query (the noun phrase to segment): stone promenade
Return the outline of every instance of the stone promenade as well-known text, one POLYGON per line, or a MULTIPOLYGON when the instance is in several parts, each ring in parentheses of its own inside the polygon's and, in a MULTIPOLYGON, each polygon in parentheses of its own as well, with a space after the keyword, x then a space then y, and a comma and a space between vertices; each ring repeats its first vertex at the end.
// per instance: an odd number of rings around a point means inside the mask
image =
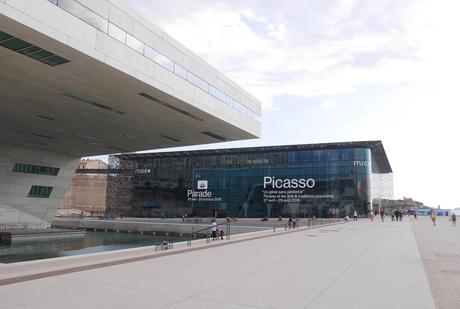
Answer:
MULTIPOLYGON (((429 284, 413 233, 408 222, 372 222, 364 220, 355 223, 341 224, 280 234, 274 236, 210 247, 203 250, 185 251, 179 254, 166 256, 108 267, 82 271, 0 286, 0 308, 9 309, 29 308, 34 309, 95 308, 99 309, 162 308, 332 308, 374 309, 381 308, 435 308, 429 284)), ((5 265, 0 265, 0 274, 7 269, 5 265)), ((227 239, 214 242, 226 243, 227 239)), ((37 268, 41 265, 31 263, 37 268)))

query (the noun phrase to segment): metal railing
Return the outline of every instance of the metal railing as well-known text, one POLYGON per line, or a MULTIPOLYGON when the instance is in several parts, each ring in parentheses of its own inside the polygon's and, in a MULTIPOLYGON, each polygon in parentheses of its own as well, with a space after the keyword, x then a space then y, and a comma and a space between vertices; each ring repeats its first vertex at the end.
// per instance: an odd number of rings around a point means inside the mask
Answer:
MULTIPOLYGON (((192 245, 192 241, 196 239, 200 239, 200 235, 204 237, 206 244, 210 244, 212 240, 224 239, 224 235, 226 240, 230 240, 231 236, 231 221, 227 221, 225 222, 219 223, 216 225, 219 232, 213 238, 212 229, 215 228, 211 225, 204 228, 193 231, 193 225, 191 232, 187 234, 186 241, 186 246, 189 247, 192 245), (224 232, 221 235, 220 231, 224 232)), ((301 227, 310 227, 339 222, 343 221, 343 218, 300 218, 295 220, 295 226, 293 221, 291 221, 291 226, 287 221, 277 225, 273 225, 273 233, 280 229, 285 231, 297 229, 301 227)), ((165 241, 155 244, 155 251, 166 250, 170 250, 174 249, 174 241, 165 241)))

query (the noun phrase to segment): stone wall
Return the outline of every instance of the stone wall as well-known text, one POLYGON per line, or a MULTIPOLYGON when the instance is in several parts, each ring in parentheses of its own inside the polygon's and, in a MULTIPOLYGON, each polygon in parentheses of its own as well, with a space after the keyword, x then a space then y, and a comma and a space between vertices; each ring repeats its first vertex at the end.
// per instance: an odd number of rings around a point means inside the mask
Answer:
POLYGON ((105 213, 106 206, 107 174, 76 174, 73 179, 71 187, 66 192, 63 200, 60 205, 59 209, 76 209, 91 213, 92 211, 94 215, 105 213))

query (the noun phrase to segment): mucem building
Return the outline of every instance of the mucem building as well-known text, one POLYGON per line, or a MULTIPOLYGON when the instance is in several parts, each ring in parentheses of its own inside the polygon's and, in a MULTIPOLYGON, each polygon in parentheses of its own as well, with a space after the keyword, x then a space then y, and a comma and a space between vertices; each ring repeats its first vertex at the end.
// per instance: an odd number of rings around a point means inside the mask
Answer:
POLYGON ((355 210, 363 216, 371 210, 373 198, 384 198, 386 194, 392 194, 392 182, 387 181, 392 175, 392 170, 382 143, 378 141, 332 143, 229 149, 116 155, 109 158, 111 167, 108 182, 108 214, 113 215, 123 214, 128 216, 149 217, 167 216, 167 217, 185 216, 247 217, 313 217, 336 217, 348 215, 355 210), (380 182, 385 179, 384 191, 380 182))

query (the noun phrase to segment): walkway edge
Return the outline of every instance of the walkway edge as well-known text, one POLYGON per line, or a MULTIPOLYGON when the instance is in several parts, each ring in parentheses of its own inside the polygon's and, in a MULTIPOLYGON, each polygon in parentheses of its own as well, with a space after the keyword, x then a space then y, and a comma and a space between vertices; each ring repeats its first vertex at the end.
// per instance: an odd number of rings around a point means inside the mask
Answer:
MULTIPOLYGON (((345 222, 336 222, 327 224, 299 228, 297 229, 278 232, 268 231, 249 233, 252 234, 259 234, 264 233, 264 235, 253 235, 248 237, 237 239, 231 239, 227 241, 216 242, 208 244, 186 247, 186 242, 177 243, 183 248, 181 248, 157 252, 152 254, 142 255, 128 258, 112 260, 99 263, 90 264, 45 271, 37 271, 35 268, 35 272, 28 274, 24 274, 0 279, 0 286, 2 286, 49 277, 78 272, 109 267, 146 260, 179 254, 189 252, 204 250, 212 248, 260 239, 313 229, 347 223, 345 222)), ((154 250, 153 246, 143 247, 143 249, 149 249, 154 250)), ((114 256, 124 250, 120 250, 113 253, 114 256)), ((8 266, 3 265, 0 269, 1 270, 8 266)), ((15 265, 11 265, 11 269, 15 267, 15 265)), ((202 240, 196 240, 195 242, 204 241, 202 240)), ((235 236, 248 235, 240 234, 235 236)))

